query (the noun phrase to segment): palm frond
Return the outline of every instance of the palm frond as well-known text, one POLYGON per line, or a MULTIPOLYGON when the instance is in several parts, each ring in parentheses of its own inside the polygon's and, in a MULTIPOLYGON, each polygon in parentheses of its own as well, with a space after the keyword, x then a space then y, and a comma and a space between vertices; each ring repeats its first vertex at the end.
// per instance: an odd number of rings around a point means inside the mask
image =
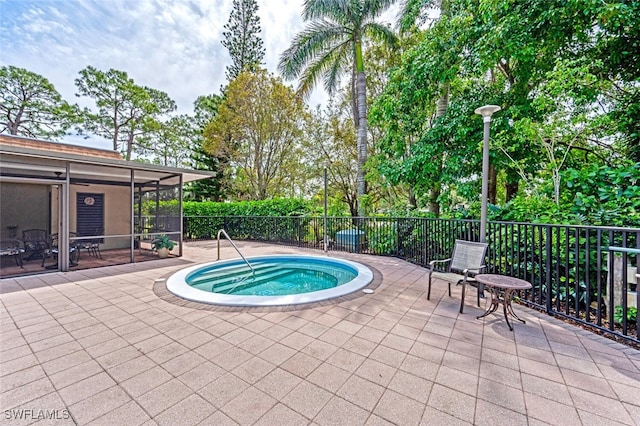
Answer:
POLYGON ((406 0, 402 2, 398 20, 400 31, 404 32, 408 31, 411 27, 423 24, 424 19, 423 15, 426 10, 438 6, 441 2, 441 0, 406 0))
POLYGON ((323 56, 325 51, 335 44, 340 44, 345 37, 345 33, 343 28, 323 19, 322 21, 313 22, 293 39, 291 46, 282 54, 278 65, 278 69, 285 79, 292 79, 298 77, 306 65, 314 60, 316 57, 323 56))
POLYGON ((338 81, 337 76, 343 71, 344 67, 348 67, 351 62, 347 60, 350 56, 351 51, 349 42, 345 41, 324 52, 322 56, 317 57, 313 62, 309 64, 301 76, 298 89, 297 90, 299 94, 305 97, 309 94, 320 78, 322 77, 325 89, 331 96, 337 87, 338 81), (333 78, 329 77, 334 74, 333 78))
POLYGON ((363 33, 390 46, 391 47, 395 47, 397 44, 399 39, 396 33, 392 29, 385 25, 375 22, 368 22, 363 28, 363 33))

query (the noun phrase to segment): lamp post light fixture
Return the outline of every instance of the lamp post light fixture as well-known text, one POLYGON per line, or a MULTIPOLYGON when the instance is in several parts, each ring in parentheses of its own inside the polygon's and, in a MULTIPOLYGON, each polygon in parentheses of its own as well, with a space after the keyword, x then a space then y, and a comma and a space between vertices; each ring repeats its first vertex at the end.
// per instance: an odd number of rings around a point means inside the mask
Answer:
POLYGON ((489 164, 489 140, 491 116, 497 111, 501 110, 501 107, 496 105, 486 105, 476 109, 474 112, 477 114, 482 115, 484 124, 483 158, 482 169, 482 193, 481 208, 480 231, 480 242, 486 242, 487 209, 488 199, 488 186, 489 164))

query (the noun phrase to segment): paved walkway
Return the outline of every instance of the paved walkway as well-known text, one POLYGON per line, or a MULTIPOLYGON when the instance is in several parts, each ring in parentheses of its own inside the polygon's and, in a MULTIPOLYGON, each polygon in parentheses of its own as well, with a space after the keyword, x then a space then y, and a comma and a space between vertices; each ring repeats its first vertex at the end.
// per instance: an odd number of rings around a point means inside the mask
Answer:
MULTIPOLYGON (((159 298, 153 290, 155 281, 191 263, 215 259, 215 250, 210 242, 189 244, 182 258, 65 273, 1 280, 0 424, 29 424, 44 418, 39 424, 170 425, 208 424, 213 425, 471 425, 640 425, 640 352, 521 306, 514 307, 527 324, 515 323, 511 333, 500 315, 493 314, 479 321, 473 289, 462 315, 458 314, 460 288, 449 299, 444 282, 435 282, 430 302, 426 300, 425 269, 391 258, 345 255, 375 268, 382 280, 374 293, 335 303, 294 310, 208 310, 176 305, 159 298)), ((298 252, 292 248, 240 242, 241 249, 246 255, 298 252)), ((222 258, 237 257, 227 247, 222 258)))

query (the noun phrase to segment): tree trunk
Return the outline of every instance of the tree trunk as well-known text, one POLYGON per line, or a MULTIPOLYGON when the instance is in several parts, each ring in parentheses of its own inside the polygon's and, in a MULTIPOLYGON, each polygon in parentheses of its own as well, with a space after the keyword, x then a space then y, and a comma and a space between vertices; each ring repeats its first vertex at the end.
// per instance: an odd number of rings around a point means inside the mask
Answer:
POLYGON ((363 216, 365 215, 363 203, 363 197, 367 192, 365 177, 365 166, 367 159, 367 122, 366 95, 365 72, 358 72, 357 77, 357 93, 358 119, 359 125, 357 131, 357 150, 358 154, 357 181, 357 193, 358 215, 363 216))
POLYGON ((505 186, 506 194, 506 202, 507 202, 514 198, 517 194, 519 187, 518 181, 517 180, 513 182, 507 182, 505 186))
MULTIPOLYGON (((443 155, 441 154, 433 160, 438 162, 438 172, 429 194, 429 211, 439 218, 440 208, 440 204, 438 200, 441 193, 441 176, 443 164, 443 155)), ((437 101, 436 108, 436 114, 435 116, 436 120, 444 116, 447 112, 448 106, 450 83, 448 82, 443 82, 441 89, 440 96, 437 101)))

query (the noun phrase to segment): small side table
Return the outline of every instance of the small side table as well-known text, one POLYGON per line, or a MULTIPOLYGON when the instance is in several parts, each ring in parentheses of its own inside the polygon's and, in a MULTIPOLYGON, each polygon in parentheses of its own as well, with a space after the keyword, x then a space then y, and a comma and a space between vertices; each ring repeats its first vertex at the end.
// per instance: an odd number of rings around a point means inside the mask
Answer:
POLYGON ((481 315, 476 318, 480 319, 496 311, 502 303, 505 320, 510 330, 513 331, 513 327, 509 321, 509 315, 525 324, 525 321, 519 318, 514 312, 511 304, 515 291, 531 289, 532 287, 531 283, 520 279, 503 275, 493 274, 479 274, 474 277, 478 283, 484 285, 488 289, 491 294, 491 303, 487 310, 481 315))

